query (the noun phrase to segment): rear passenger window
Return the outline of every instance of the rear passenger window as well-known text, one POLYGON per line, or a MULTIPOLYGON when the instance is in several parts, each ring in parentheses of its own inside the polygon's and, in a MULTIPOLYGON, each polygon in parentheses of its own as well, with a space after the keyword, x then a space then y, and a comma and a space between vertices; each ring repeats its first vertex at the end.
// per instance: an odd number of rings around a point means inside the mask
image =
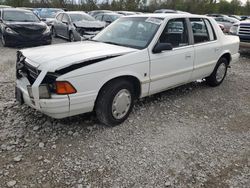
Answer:
POLYGON ((102 15, 98 15, 94 18, 97 20, 102 21, 102 15))
POLYGON ((190 20, 192 27, 194 39, 194 43, 196 44, 210 41, 208 30, 205 23, 203 19, 199 18, 190 18, 190 20))
POLYGON ((59 21, 63 20, 62 19, 63 14, 62 13, 58 15, 57 15, 56 19, 59 21))
POLYGON ((159 42, 162 43, 168 43, 172 44, 173 48, 175 48, 189 45, 188 34, 186 23, 185 19, 171 19, 167 24, 163 32, 160 37, 159 42))

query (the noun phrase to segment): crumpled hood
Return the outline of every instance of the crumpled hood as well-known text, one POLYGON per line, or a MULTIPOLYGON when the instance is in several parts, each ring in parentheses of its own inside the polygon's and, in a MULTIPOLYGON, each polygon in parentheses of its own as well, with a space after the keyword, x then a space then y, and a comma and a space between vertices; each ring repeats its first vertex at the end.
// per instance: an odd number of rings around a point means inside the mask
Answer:
POLYGON ((100 21, 89 21, 81 20, 83 21, 74 22, 74 24, 76 27, 89 28, 101 28, 105 27, 105 23, 100 21))
POLYGON ((31 61, 33 66, 34 66, 41 70, 45 69, 50 72, 54 72, 54 71, 62 69, 74 64, 84 63, 90 60, 100 59, 105 57, 123 55, 132 52, 137 51, 137 49, 108 44, 99 42, 89 41, 85 41, 81 42, 67 43, 54 45, 39 47, 32 48, 21 50, 22 54, 27 58, 27 61, 31 61))

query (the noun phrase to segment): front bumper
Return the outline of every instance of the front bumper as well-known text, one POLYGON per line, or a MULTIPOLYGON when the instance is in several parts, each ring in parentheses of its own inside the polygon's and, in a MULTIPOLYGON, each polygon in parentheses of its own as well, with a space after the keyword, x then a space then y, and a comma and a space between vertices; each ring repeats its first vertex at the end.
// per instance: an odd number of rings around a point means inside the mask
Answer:
POLYGON ((51 32, 45 34, 41 34, 40 36, 23 36, 18 34, 14 34, 4 33, 4 37, 7 44, 10 45, 14 45, 12 46, 19 45, 35 45, 46 44, 50 44, 52 40, 51 32))
POLYGON ((62 118, 67 117, 70 115, 70 101, 68 96, 54 95, 51 96, 51 99, 38 99, 37 103, 35 99, 30 97, 28 91, 27 86, 30 85, 29 81, 27 78, 23 77, 21 79, 17 79, 16 82, 16 87, 20 90, 22 94, 22 98, 25 104, 51 117, 58 119, 62 118))

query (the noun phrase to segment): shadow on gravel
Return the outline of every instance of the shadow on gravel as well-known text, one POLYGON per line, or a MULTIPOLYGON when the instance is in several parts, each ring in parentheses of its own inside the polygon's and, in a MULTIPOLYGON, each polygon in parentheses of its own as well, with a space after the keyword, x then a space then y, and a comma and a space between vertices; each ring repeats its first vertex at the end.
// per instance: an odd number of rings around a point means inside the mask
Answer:
POLYGON ((240 49, 240 54, 241 56, 246 58, 250 58, 250 49, 240 49))
MULTIPOLYGON (((164 100, 168 98, 174 101, 183 96, 191 94, 196 90, 200 90, 211 88, 204 83, 206 82, 193 82, 188 84, 172 89, 141 99, 135 102, 135 106, 139 108, 143 106, 149 106, 154 105, 158 103, 160 103, 164 100)), ((90 113, 89 113, 66 118, 59 120, 53 120, 60 123, 65 124, 72 124, 87 123, 87 126, 89 126, 97 124, 102 127, 107 127, 107 126, 99 124, 98 120, 97 120, 94 112, 90 113)))

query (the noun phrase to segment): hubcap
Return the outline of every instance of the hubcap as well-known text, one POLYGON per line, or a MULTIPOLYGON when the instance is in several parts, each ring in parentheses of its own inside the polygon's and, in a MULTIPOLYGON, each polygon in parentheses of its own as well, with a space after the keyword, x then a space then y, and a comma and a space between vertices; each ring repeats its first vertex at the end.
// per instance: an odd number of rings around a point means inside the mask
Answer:
POLYGON ((226 71, 226 67, 225 63, 221 63, 217 70, 216 75, 216 80, 219 82, 221 82, 223 79, 225 75, 226 71))
POLYGON ((123 89, 119 91, 114 98, 114 99, 112 103, 112 113, 113 117, 117 119, 121 119, 126 116, 130 108, 131 104, 131 96, 130 92, 127 89, 123 89))

